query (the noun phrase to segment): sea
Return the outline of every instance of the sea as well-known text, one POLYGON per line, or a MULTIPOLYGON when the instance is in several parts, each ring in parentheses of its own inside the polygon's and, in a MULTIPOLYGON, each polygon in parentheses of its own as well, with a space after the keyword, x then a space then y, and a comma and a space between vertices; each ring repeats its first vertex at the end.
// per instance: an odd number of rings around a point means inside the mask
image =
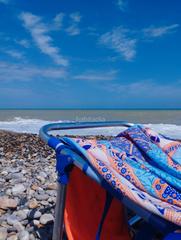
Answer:
MULTIPOLYGON (((28 109, 30 110, 22 109, 13 110, 7 109, 2 109, 0 112, 0 129, 5 130, 24 133, 38 133, 40 128, 44 125, 49 123, 60 122, 84 122, 107 121, 125 121, 131 123, 142 124, 151 128, 156 131, 173 138, 181 139, 181 110, 127 110, 93 109, 89 110, 73 109, 68 109, 64 110, 60 109, 53 110, 45 109, 28 109)), ((99 134, 108 135, 115 135, 120 132, 124 128, 120 127, 111 127, 109 128, 88 129, 84 130, 68 130, 65 132, 61 132, 61 134, 89 135, 95 135, 99 134)))

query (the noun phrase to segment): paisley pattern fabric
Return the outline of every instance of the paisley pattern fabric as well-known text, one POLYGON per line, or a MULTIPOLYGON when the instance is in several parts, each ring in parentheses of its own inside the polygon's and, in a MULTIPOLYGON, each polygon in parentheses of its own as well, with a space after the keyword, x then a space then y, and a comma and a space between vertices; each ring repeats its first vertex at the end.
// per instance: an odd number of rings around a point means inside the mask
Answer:
POLYGON ((181 226, 181 142, 170 140, 158 134, 151 130, 140 125, 136 125, 129 128, 110 141, 106 140, 87 139, 79 138, 75 140, 86 152, 90 163, 93 167, 112 187, 138 204, 150 211, 176 224, 181 226))

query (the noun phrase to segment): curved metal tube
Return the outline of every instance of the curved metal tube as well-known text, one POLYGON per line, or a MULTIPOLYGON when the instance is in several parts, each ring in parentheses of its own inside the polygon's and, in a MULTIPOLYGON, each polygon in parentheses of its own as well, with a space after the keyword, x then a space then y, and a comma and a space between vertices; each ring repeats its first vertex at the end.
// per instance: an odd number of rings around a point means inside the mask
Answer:
POLYGON ((39 132, 40 137, 44 142, 48 143, 49 140, 51 136, 49 135, 49 131, 58 130, 80 129, 89 128, 109 127, 123 126, 128 127, 132 126, 135 124, 125 122, 123 121, 106 121, 102 122, 82 122, 64 123, 54 123, 46 125, 41 128, 39 132))

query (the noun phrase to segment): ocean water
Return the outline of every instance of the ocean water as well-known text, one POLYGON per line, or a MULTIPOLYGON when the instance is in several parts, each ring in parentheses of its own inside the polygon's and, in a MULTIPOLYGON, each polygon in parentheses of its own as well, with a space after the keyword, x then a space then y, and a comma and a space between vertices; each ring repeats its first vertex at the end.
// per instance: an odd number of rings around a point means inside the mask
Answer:
MULTIPOLYGON (((155 130, 159 132, 168 136, 181 139, 181 110, 0 110, 0 129, 13 131, 17 132, 38 133, 39 130, 43 125, 54 122, 72 122, 77 121, 81 122, 90 121, 109 121, 107 120, 116 121, 125 121, 133 123, 140 123, 150 127, 155 130)), ((94 134, 115 135, 124 129, 120 127, 114 128, 89 129, 85 130, 71 130, 61 133, 64 134, 78 134, 82 135, 87 134, 94 134)))

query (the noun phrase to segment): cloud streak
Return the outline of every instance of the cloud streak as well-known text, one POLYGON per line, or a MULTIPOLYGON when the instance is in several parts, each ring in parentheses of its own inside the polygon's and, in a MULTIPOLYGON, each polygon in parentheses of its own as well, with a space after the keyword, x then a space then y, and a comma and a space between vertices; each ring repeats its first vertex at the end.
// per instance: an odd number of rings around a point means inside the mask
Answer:
POLYGON ((80 34, 80 30, 78 25, 81 20, 82 17, 79 12, 73 12, 75 13, 71 13, 70 16, 69 15, 71 21, 70 22, 70 26, 67 28, 66 29, 67 34, 73 36, 78 35, 80 34))
POLYGON ((50 32, 48 26, 45 26, 47 25, 43 23, 41 17, 31 14, 33 13, 26 12, 22 12, 19 17, 22 21, 24 26, 30 33, 36 45, 41 51, 43 53, 47 55, 58 65, 67 66, 68 64, 68 60, 62 56, 59 52, 59 49, 53 45, 53 40, 51 36, 50 37, 50 32))
POLYGON ((28 81, 40 79, 51 79, 60 80, 65 79, 67 74, 65 70, 61 68, 52 68, 40 67, 32 65, 18 64, 14 64, 6 62, 0 62, 0 76, 1 81, 28 81))
POLYGON ((16 40, 15 42, 21 46, 25 48, 29 48, 30 46, 30 42, 26 39, 22 39, 20 40, 16 40))
POLYGON ((173 33, 178 29, 179 25, 180 24, 171 24, 173 25, 161 26, 159 27, 151 26, 147 28, 143 29, 144 34, 146 37, 155 38, 162 37, 164 35, 168 34, 173 33))
POLYGON ((53 24, 56 30, 57 29, 58 30, 62 28, 63 22, 63 18, 64 20, 65 14, 61 12, 58 14, 57 14, 53 20, 53 24))
POLYGON ((127 6, 127 1, 123 0, 117 0, 117 4, 119 8, 121 11, 125 11, 125 10, 127 6))
POLYGON ((151 79, 146 79, 148 80, 134 82, 132 83, 124 84, 114 83, 108 83, 104 85, 100 86, 106 91, 121 95, 121 96, 125 98, 144 99, 152 99, 154 102, 154 99, 161 98, 167 99, 168 101, 174 96, 180 96, 181 94, 181 84, 179 81, 175 81, 175 83, 174 84, 166 83, 163 84, 155 81, 151 79))
POLYGON ((109 71, 105 72, 107 71, 102 72, 98 71, 89 71, 75 76, 74 79, 82 80, 87 81, 99 82, 102 81, 111 81, 116 79, 117 75, 117 71, 115 70, 110 70, 112 71, 109 71))
POLYGON ((134 30, 126 28, 122 26, 115 27, 112 31, 107 32, 103 34, 99 37, 99 44, 105 46, 110 49, 114 50, 120 56, 125 60, 128 61, 134 60, 136 56, 138 43, 144 42, 145 40, 154 39, 161 37, 168 34, 175 33, 177 29, 178 29, 180 25, 178 24, 174 24, 170 25, 157 27, 152 26, 150 27, 138 30, 134 30))
POLYGON ((9 55, 10 57, 20 60, 24 58, 24 54, 22 52, 15 50, 5 50, 5 53, 9 55))
POLYGON ((99 43, 106 46, 111 49, 112 49, 118 53, 120 55, 127 61, 130 61, 134 59, 136 55, 136 47, 137 39, 133 37, 132 39, 129 35, 130 33, 129 29, 126 29, 120 26, 121 27, 114 28, 113 30, 102 35, 99 40, 99 43))

